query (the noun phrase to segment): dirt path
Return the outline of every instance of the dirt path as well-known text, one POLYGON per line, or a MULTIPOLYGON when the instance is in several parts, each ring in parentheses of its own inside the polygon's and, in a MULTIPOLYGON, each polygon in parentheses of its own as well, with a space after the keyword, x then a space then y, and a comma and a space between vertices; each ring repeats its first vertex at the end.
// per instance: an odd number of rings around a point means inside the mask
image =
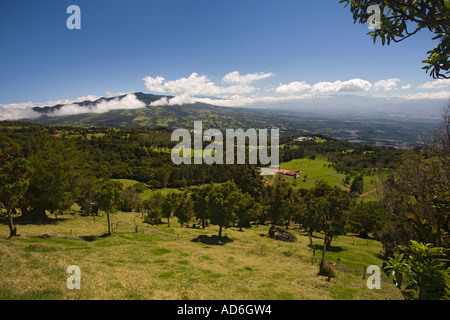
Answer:
POLYGON ((383 186, 380 186, 376 188, 364 193, 359 196, 362 197, 363 197, 378 191, 383 188, 381 187, 383 186))

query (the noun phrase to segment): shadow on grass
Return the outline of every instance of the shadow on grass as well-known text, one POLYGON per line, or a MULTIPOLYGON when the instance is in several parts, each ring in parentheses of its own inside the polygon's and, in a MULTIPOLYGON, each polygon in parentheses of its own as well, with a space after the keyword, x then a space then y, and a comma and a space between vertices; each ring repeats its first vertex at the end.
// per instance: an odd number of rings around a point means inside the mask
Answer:
MULTIPOLYGON (((340 251, 345 250, 341 247, 337 246, 330 246, 325 250, 328 252, 342 252, 340 251)), ((323 245, 314 244, 314 249, 319 250, 323 250, 323 245)), ((311 246, 312 245, 308 244, 308 247, 311 248, 311 246)))
MULTIPOLYGON (((57 224, 66 220, 68 219, 66 218, 62 218, 58 217, 58 219, 50 218, 48 217, 44 219, 38 219, 31 217, 23 216, 19 216, 17 217, 13 217, 13 221, 14 225, 52 225, 57 224)), ((8 219, 7 217, 3 217, 1 218, 0 219, 0 224, 7 225, 8 225, 8 219)))
POLYGON ((90 242, 96 241, 97 239, 104 238, 111 236, 112 234, 105 233, 105 234, 98 236, 83 236, 79 237, 80 239, 90 242))
MULTIPOLYGON (((112 236, 106 233, 105 234, 98 236, 94 236, 92 235, 86 236, 75 237, 67 236, 63 238, 72 239, 79 239, 90 242, 96 241, 98 239, 105 238, 110 236, 112 236)), ((58 236, 46 234, 41 234, 43 235, 30 236, 33 238, 47 239, 50 238, 58 238, 58 236)))
POLYGON ((191 240, 191 242, 199 242, 210 245, 224 245, 227 243, 232 242, 234 241, 226 236, 222 236, 220 237, 215 235, 211 236, 201 235, 191 240))

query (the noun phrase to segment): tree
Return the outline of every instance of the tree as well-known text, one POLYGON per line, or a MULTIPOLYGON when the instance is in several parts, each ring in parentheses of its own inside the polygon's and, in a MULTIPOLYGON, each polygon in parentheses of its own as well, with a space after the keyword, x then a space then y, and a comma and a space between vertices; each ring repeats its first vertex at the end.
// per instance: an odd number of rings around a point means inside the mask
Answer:
POLYGON ((256 220, 257 219, 262 215, 264 210, 264 206, 260 203, 258 202, 254 202, 252 206, 247 210, 247 217, 248 221, 256 220))
POLYGON ((252 215, 253 211, 250 210, 251 206, 252 208, 254 204, 254 199, 247 193, 243 194, 239 202, 238 208, 236 212, 236 217, 238 221, 239 229, 241 232, 243 226, 248 225, 253 217, 252 215))
POLYGON ((362 175, 359 175, 355 177, 352 183, 350 188, 350 192, 354 194, 362 194, 364 190, 364 186, 363 177, 362 175))
POLYGON ((314 218, 319 220, 321 224, 321 230, 324 232, 322 259, 320 265, 321 271, 325 264, 325 256, 327 248, 329 248, 334 237, 344 233, 347 220, 346 210, 348 210, 350 205, 350 200, 348 192, 343 190, 336 186, 332 187, 323 181, 319 181, 310 191, 313 198, 310 201, 310 209, 316 217, 314 218))
POLYGON ((104 211, 107 215, 108 231, 108 235, 111 235, 110 220, 110 214, 116 212, 121 203, 121 191, 122 191, 121 187, 110 180, 107 180, 100 186, 97 197, 98 201, 98 206, 100 210, 104 211))
POLYGON ((418 151, 412 151, 405 155, 402 162, 390 176, 384 184, 382 201, 386 207, 389 220, 398 225, 403 225, 393 235, 397 239, 388 239, 388 243, 383 242, 386 249, 395 245, 407 245, 410 239, 439 246, 448 245, 448 239, 450 215, 450 202, 448 198, 450 193, 450 169, 439 158, 426 156, 418 151), (402 237, 401 232, 407 232, 402 237))
POLYGON ((1 150, 0 157, 0 203, 5 207, 8 218, 8 225, 10 230, 10 234, 9 238, 17 236, 17 229, 14 225, 12 215, 14 210, 27 191, 29 184, 29 171, 28 162, 22 158, 18 158, 20 151, 19 146, 12 145, 1 150))
POLYGON ((450 53, 450 40, 449 36, 450 26, 450 2, 446 0, 340 0, 339 3, 345 3, 345 6, 350 5, 350 9, 353 14, 354 23, 361 23, 375 26, 368 34, 373 38, 374 44, 379 38, 383 45, 393 42, 400 42, 414 35, 422 30, 427 29, 434 34, 433 40, 439 41, 435 47, 427 52, 428 58, 422 61, 425 65, 423 69, 435 79, 442 78, 449 78, 449 73, 450 63, 449 59, 450 53), (372 23, 373 15, 377 10, 373 12, 373 4, 379 7, 379 24, 376 26, 372 23))
POLYGON ((278 225, 283 224, 286 220, 290 220, 292 211, 291 209, 293 198, 293 194, 294 192, 291 185, 285 180, 281 180, 274 185, 271 196, 269 213, 268 217, 273 225, 278 225))
POLYGON ((194 205, 194 213, 196 218, 201 220, 202 222, 202 228, 205 229, 207 221, 208 217, 209 219, 209 214, 207 197, 212 187, 212 185, 206 185, 201 187, 193 189, 192 196, 193 201, 194 205))
POLYGON ((384 182, 382 203, 386 206, 387 219, 382 229, 378 234, 378 238, 383 244, 386 256, 391 256, 397 249, 398 245, 407 246, 411 239, 423 243, 430 243, 436 246, 449 247, 450 205, 450 120, 450 103, 443 113, 443 122, 425 138, 425 148, 418 148, 405 153, 400 162, 384 182))
POLYGON ((174 214, 175 210, 179 207, 180 203, 179 202, 179 198, 178 194, 174 193, 168 193, 163 199, 161 205, 161 209, 162 217, 166 218, 168 223, 168 227, 170 227, 170 217, 174 214))
POLYGON ((97 205, 97 199, 96 199, 98 188, 99 180, 92 176, 79 177, 76 181, 76 192, 77 198, 76 202, 80 207, 86 216, 97 214, 98 210, 95 209, 97 205))
POLYGON ((359 237, 365 238, 369 238, 369 233, 372 233, 380 228, 381 222, 385 214, 384 211, 384 206, 378 202, 373 201, 369 202, 365 202, 357 203, 350 208, 349 212, 349 216, 348 225, 351 232, 359 233, 359 237))
POLYGON ((440 159, 440 160, 444 165, 449 166, 450 164, 450 100, 447 105, 443 108, 442 113, 442 120, 440 124, 424 137, 423 141, 425 145, 425 149, 432 155, 440 159))
POLYGON ((317 207, 318 197, 315 196, 313 192, 309 191, 304 197, 305 209, 300 216, 299 220, 302 226, 306 232, 309 238, 311 248, 313 245, 312 238, 313 232, 321 230, 322 223, 322 219, 318 213, 317 207))
POLYGON ((152 207, 149 207, 148 211, 147 209, 147 215, 144 220, 145 223, 148 223, 152 225, 157 225, 161 223, 161 217, 162 219, 161 211, 160 209, 152 207))
POLYGON ((87 171, 82 169, 83 163, 82 159, 83 155, 77 150, 72 141, 53 140, 42 140, 34 152, 28 159, 33 170, 26 195, 24 197, 24 203, 21 203, 22 215, 29 215, 32 219, 43 220, 47 219, 46 211, 53 213, 69 209, 76 199, 75 193, 76 185, 76 181, 79 176, 86 175, 87 171))
POLYGON ((184 193, 181 198, 178 205, 175 210, 174 214, 178 219, 181 226, 185 223, 189 228, 189 223, 193 217, 194 213, 193 208, 194 210, 194 204, 192 199, 191 198, 189 193, 184 193))
POLYGON ((164 198, 161 193, 162 192, 156 192, 151 195, 150 199, 147 199, 142 202, 142 207, 144 212, 147 212, 147 216, 145 218, 144 222, 152 224, 159 224, 161 223, 162 213, 161 214, 162 208, 161 210, 163 199, 164 198))
POLYGON ((135 187, 129 187, 122 191, 121 198, 122 196, 121 210, 126 212, 130 212, 137 209, 138 207, 142 202, 141 196, 139 194, 134 188, 135 187))
POLYGON ((229 181, 222 184, 214 185, 211 189, 207 197, 211 223, 219 226, 219 231, 218 236, 221 237, 223 227, 228 228, 233 222, 236 216, 236 213, 239 209, 239 203, 242 197, 242 193, 233 181, 229 181))
POLYGON ((263 186, 261 176, 253 165, 238 165, 234 167, 235 172, 233 176, 233 180, 237 186, 243 193, 247 193, 256 200, 260 199, 263 186))
POLYGON ((409 246, 401 248, 402 253, 397 253, 386 262, 383 269, 396 286, 401 292, 404 298, 408 300, 428 300, 449 299, 450 297, 446 281, 448 281, 450 273, 446 263, 448 262, 448 250, 442 247, 436 247, 431 244, 427 244, 411 241, 409 246))

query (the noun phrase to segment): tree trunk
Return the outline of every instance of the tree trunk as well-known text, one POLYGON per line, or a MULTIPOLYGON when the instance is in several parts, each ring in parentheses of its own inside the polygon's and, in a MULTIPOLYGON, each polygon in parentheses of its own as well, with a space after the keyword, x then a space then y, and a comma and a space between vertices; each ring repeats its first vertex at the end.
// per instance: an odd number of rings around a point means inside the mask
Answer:
POLYGON ((110 217, 108 212, 107 214, 107 218, 108 228, 108 235, 111 235, 110 221, 110 217))
POLYGON ((313 247, 312 234, 312 233, 309 229, 308 232, 307 231, 310 243, 310 247, 312 248, 313 247))
POLYGON ((16 236, 17 236, 17 229, 14 225, 13 223, 12 210, 7 209, 8 221, 8 225, 10 230, 10 234, 9 238, 16 236))
POLYGON ((219 232, 218 236, 221 237, 222 233, 222 225, 220 225, 219 232))
POLYGON ((32 219, 39 221, 42 221, 47 220, 47 215, 44 208, 33 208, 31 211, 31 215, 32 219))
POLYGON ((29 216, 30 212, 29 212, 28 208, 29 207, 24 206, 20 207, 20 211, 23 218, 24 217, 29 216))
POLYGON ((328 241, 328 236, 326 233, 324 237, 323 247, 322 258, 320 263, 320 267, 322 268, 325 262, 325 256, 328 243, 329 239, 328 241))
POLYGON ((170 228, 170 218, 169 217, 167 218, 168 224, 168 228, 170 228))
POLYGON ((202 229, 205 229, 205 218, 202 218, 202 229))

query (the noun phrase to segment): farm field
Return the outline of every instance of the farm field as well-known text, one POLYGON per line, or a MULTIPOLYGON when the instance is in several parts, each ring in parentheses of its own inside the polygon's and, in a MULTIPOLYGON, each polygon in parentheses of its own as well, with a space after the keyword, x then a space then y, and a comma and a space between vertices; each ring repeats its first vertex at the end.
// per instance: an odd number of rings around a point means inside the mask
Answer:
MULTIPOLYGON (((107 230, 106 216, 97 217, 95 223, 92 217, 58 215, 58 221, 52 215, 46 224, 38 225, 21 223, 20 217, 15 218, 21 237, 8 239, 8 229, 4 220, 0 226, 0 299, 183 299, 245 299, 290 300, 369 299, 381 300, 402 298, 390 280, 386 279, 382 273, 381 290, 369 290, 362 276, 365 265, 381 265, 380 252, 382 248, 380 242, 344 235, 334 240, 326 256, 338 273, 329 283, 325 277, 317 276, 318 266, 312 259, 312 253, 307 236, 299 230, 293 231, 299 241, 292 243, 287 243, 267 237, 269 225, 255 225, 241 232, 236 228, 225 229, 225 234, 232 242, 213 244, 219 228, 211 226, 204 229, 182 228, 174 221, 169 229, 165 223, 155 227, 144 223, 139 213, 119 213, 111 215, 114 230, 112 236, 103 236, 107 230), (71 265, 78 265, 81 270, 81 290, 69 290, 66 286, 67 277, 66 268, 71 265)), ((320 261, 322 234, 315 234, 314 240, 316 258, 320 261)))
POLYGON ((299 178, 296 179, 294 185, 297 188, 304 188, 309 189, 313 187, 318 180, 324 180, 329 184, 333 186, 338 186, 342 187, 342 183, 345 178, 344 174, 337 173, 335 169, 331 167, 332 163, 326 160, 317 158, 315 159, 310 159, 305 158, 301 159, 296 159, 289 162, 281 163, 280 166, 281 169, 289 170, 293 171, 298 170, 302 171, 299 178), (303 180, 306 174, 306 181, 303 180))
MULTIPOLYGON (((300 188, 309 189, 313 187, 317 181, 322 180, 333 186, 337 186, 342 188, 348 190, 350 186, 344 186, 343 182, 345 178, 344 174, 338 172, 332 167, 333 163, 319 157, 314 159, 305 158, 301 159, 295 159, 291 161, 280 164, 280 168, 283 169, 292 171, 301 170, 300 176, 296 179, 291 178, 293 187, 300 189, 300 188)), ((377 195, 374 189, 378 188, 382 183, 382 177, 378 173, 373 175, 363 175, 364 189, 364 193, 373 192, 364 196, 364 200, 368 201, 371 200, 379 200, 377 195)))

